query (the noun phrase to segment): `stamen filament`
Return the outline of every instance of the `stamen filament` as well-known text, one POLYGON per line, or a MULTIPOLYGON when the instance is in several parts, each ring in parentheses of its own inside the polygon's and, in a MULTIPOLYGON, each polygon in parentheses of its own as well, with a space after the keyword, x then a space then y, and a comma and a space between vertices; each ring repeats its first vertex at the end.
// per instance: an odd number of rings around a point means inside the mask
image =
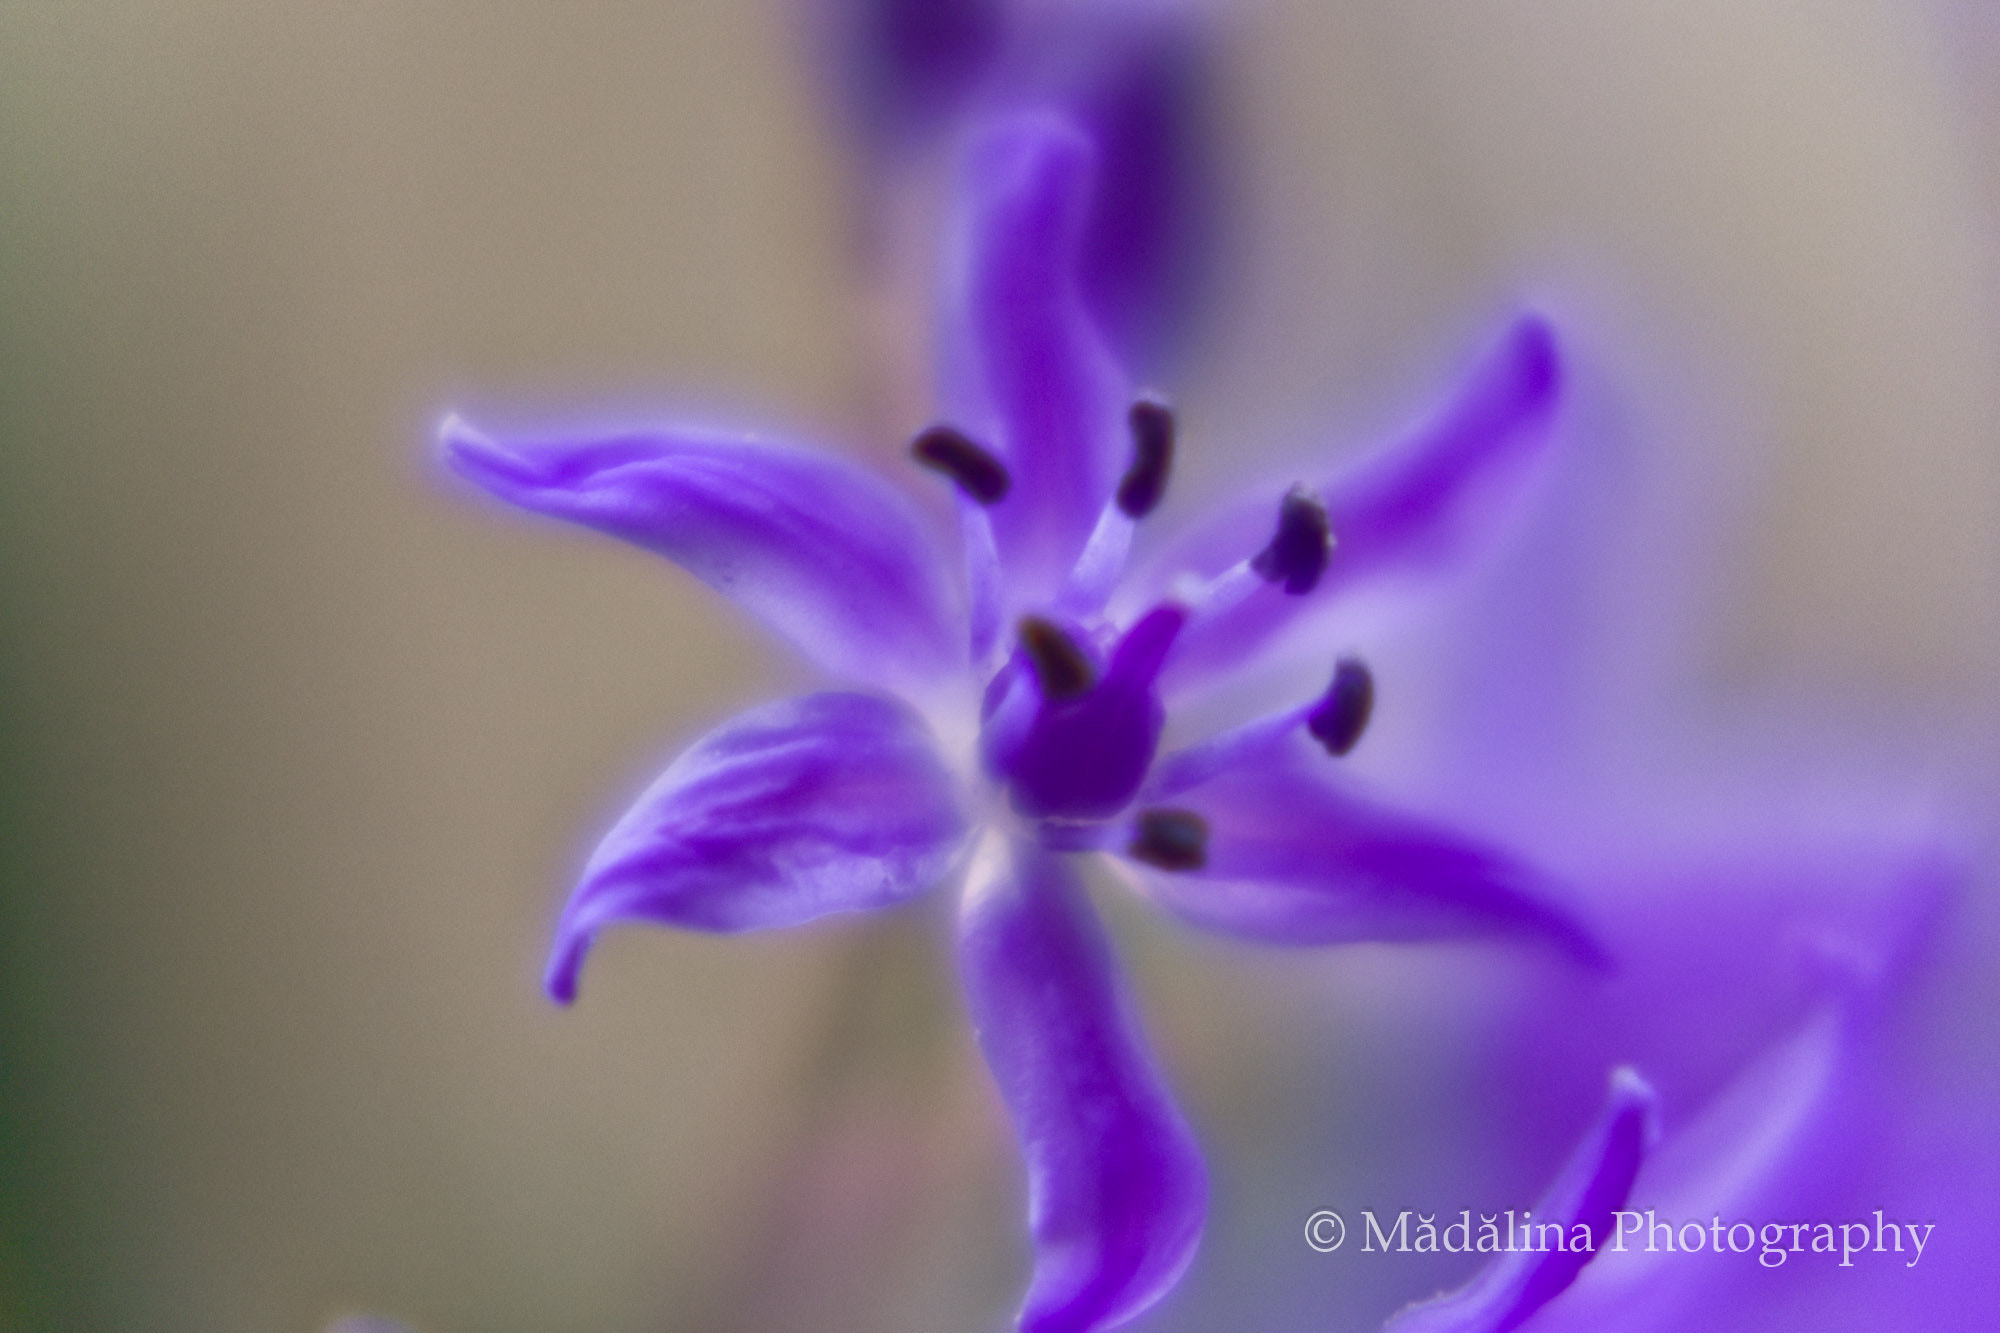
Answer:
POLYGON ((1141 794, 1145 800, 1165 800, 1198 786, 1223 772, 1281 745, 1319 704, 1313 702, 1240 724, 1159 759, 1141 794))
POLYGON ((1193 617, 1205 627, 1239 605, 1262 587, 1279 584, 1286 595, 1301 595, 1312 590, 1324 572, 1336 541, 1323 503, 1308 488, 1296 486, 1282 499, 1275 535, 1262 550, 1205 581, 1184 574, 1175 589, 1175 596, 1189 606, 1193 617))
POLYGON ((1329 753, 1339 758, 1352 750, 1364 732, 1372 710, 1374 691, 1372 674, 1360 659, 1346 656, 1338 662, 1331 683, 1319 699, 1243 723, 1159 759, 1140 794, 1147 801, 1165 800, 1194 788, 1235 767, 1277 749, 1297 729, 1304 726, 1329 753))
POLYGON ((1254 593, 1267 586, 1267 581, 1254 570, 1251 559, 1245 559, 1205 581, 1189 574, 1177 582, 1174 590, 1176 598, 1189 606, 1194 616, 1203 620, 1211 619, 1232 610, 1254 593))
POLYGON ((1069 615, 1090 616, 1102 610, 1123 574, 1129 556, 1136 522, 1151 512, 1163 497, 1171 468, 1175 429, 1173 413, 1164 403, 1149 397, 1134 402, 1127 416, 1133 443, 1133 459, 1111 500, 1104 507, 1059 597, 1058 607, 1069 615))
POLYGON ((996 541, 990 516, 985 506, 969 496, 961 495, 958 508, 968 587, 969 649, 972 666, 983 675, 998 644, 1003 612, 1003 581, 996 541))
POLYGON ((1105 506, 1058 599, 1058 608, 1067 614, 1080 617, 1093 615, 1102 610, 1122 575, 1128 559, 1135 527, 1134 521, 1113 502, 1105 506))

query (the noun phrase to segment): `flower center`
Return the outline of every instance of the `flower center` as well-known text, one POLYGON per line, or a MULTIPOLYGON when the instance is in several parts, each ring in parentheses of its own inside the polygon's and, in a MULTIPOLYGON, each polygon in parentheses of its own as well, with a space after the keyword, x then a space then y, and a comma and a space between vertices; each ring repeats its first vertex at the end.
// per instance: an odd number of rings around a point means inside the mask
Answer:
POLYGON ((1035 819, 1082 820, 1107 818, 1122 809, 1136 793, 1152 761, 1165 715, 1155 683, 1187 614, 1181 606, 1168 602, 1145 615, 1119 639, 1100 671, 1080 637, 1049 619, 1030 617, 1021 622, 1017 653, 993 680, 982 735, 982 757, 1018 812, 1035 819))

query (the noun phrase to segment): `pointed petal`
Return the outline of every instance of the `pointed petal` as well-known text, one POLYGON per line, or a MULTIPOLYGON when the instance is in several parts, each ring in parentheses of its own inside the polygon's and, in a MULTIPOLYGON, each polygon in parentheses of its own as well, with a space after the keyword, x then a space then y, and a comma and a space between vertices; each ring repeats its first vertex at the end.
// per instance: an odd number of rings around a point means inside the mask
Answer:
MULTIPOLYGON (((1148 896, 1196 925, 1263 943, 1310 945, 1346 942, 1420 940, 1490 933, 1527 934, 1547 939, 1584 962, 1603 963, 1603 950, 1563 903, 1564 895, 1548 878, 1515 858, 1466 834, 1368 800, 1339 786, 1323 773, 1324 755, 1267 755, 1175 798, 1172 806, 1198 817, 1207 834, 1199 864, 1163 872, 1142 866, 1142 882, 1148 896)), ((1140 824, 1135 823, 1131 846, 1138 847, 1140 824)))
POLYGON ((962 638, 941 573, 939 557, 911 506, 885 482, 837 457, 717 433, 681 430, 600 435, 502 445, 453 416, 439 430, 446 461, 454 470, 498 497, 527 510, 581 524, 666 556, 770 626, 835 675, 856 679, 913 681, 963 662, 962 638))
MULTIPOLYGON (((1482 356, 1445 404, 1409 436, 1319 485, 1336 544, 1323 576, 1309 595, 1287 596, 1275 588, 1263 589, 1224 614, 1192 624, 1169 677, 1185 680, 1241 662, 1300 616, 1324 607, 1346 591, 1390 576, 1439 570, 1467 557, 1514 513, 1510 486, 1544 450, 1561 391, 1561 363, 1554 331, 1545 318, 1527 314, 1482 356)), ((1258 550, 1268 537, 1274 496, 1264 494, 1193 532, 1153 572, 1160 585, 1185 570, 1210 578, 1258 550)))
POLYGON ((1351 581, 1399 567, 1417 567, 1447 561, 1474 542, 1495 515, 1486 487, 1541 449, 1562 383, 1555 333, 1545 319, 1532 315, 1521 318, 1481 359, 1442 410, 1407 439, 1330 481, 1324 492, 1341 553, 1328 575, 1330 582, 1351 581))
MULTIPOLYGON (((1650 1211, 1660 1219, 1798 1218, 1800 1202, 1854 1165, 1829 1154, 1845 1084, 1852 1076, 1852 1030, 1840 999, 1831 1000, 1751 1062, 1686 1127, 1675 1130, 1648 1160, 1635 1185, 1632 1212, 1650 1211)), ((1616 1239, 1531 1326, 1538 1333, 1576 1333, 1607 1328, 1643 1330, 1690 1327, 1696 1306, 1720 1295, 1725 1309, 1744 1283, 1741 1269, 1691 1264, 1686 1253, 1649 1249, 1632 1238, 1628 1223, 1626 1242, 1616 1239)))
POLYGON ((1534 1226, 1558 1225, 1565 1247, 1521 1248, 1494 1261, 1463 1288, 1404 1310, 1385 1324, 1384 1333, 1509 1333, 1569 1286, 1609 1237, 1616 1212, 1624 1207, 1645 1157, 1657 1138, 1657 1099, 1651 1088, 1631 1069, 1615 1071, 1605 1109, 1531 1213, 1534 1226), (1580 1224, 1589 1236, 1589 1245, 1570 1248, 1580 1224))
POLYGON ((949 775, 934 753, 926 726, 907 706, 878 696, 827 692, 768 705, 740 715, 691 746, 641 797, 594 852, 559 923, 546 983, 552 999, 571 1001, 583 958, 595 935, 609 925, 636 920, 715 933, 797 925, 827 914, 885 906, 917 894, 938 880, 958 855, 967 829, 949 775))
POLYGON ((1161 1085, 1093 909, 1060 860, 994 834, 976 856, 961 919, 960 958, 967 998, 982 1049, 1009 1109, 1028 1164, 1030 1223, 1036 1250, 1036 1271, 1019 1320, 1022 1333, 1079 1333, 1120 1324, 1155 1303, 1179 1280, 1199 1242, 1206 1206, 1206 1174, 1194 1137, 1161 1085))
POLYGON ((1078 286, 1078 252, 1096 165, 1092 145, 1070 123, 1051 115, 1028 115, 1003 121, 974 144, 965 168, 966 207, 961 218, 949 279, 948 333, 958 354, 946 368, 945 399, 960 423, 996 437, 1016 485, 992 511, 1002 556, 1029 600, 1048 596, 1080 552, 1115 481, 1122 415, 1131 393, 1085 308, 1078 286))

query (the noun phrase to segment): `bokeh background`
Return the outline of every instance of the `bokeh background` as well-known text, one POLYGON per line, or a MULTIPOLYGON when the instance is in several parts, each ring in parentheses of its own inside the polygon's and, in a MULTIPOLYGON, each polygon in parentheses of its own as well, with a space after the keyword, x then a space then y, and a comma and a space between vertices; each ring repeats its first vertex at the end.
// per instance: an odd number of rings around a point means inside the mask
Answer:
MULTIPOLYGON (((887 461, 912 423, 882 383, 858 272, 852 175, 786 5, 759 3, 26 3, 0 15, 0 1326, 27 1330, 313 1330, 351 1309, 390 1313, 427 1332, 998 1328, 1026 1269, 1014 1151, 962 1022, 930 913, 734 941, 630 931, 606 940, 574 1012, 546 1005, 536 985, 549 925, 591 836, 667 754, 710 721, 797 678, 766 642, 677 572, 604 541, 509 520, 441 480, 427 438, 447 405, 551 418, 643 404, 793 424, 887 461)), ((1528 292, 1568 313, 1632 440, 1708 460, 1726 545, 1699 592, 1708 615, 1692 678, 1740 707, 1805 692, 1899 726, 1893 750, 1990 732, 2000 661, 2000 30, 1985 8, 1848 1, 1646 4, 1264 1, 1220 11, 1230 199, 1217 303, 1174 390, 1190 422, 1189 485, 1214 485, 1301 441, 1357 448, 1409 417, 1497 313, 1528 292)), ((1144 1327, 1210 1327, 1297 1236, 1300 1173, 1333 1190, 1323 1147, 1345 1117, 1364 1152, 1434 1086, 1406 1051, 1416 988, 1374 954, 1266 957, 1206 944, 1107 900, 1164 1057, 1225 1181, 1211 1240, 1183 1295, 1144 1327)), ((1400 1299, 1382 1276, 1305 1277, 1283 1274, 1296 1327, 1369 1327, 1400 1299)), ((1976 1008, 1994 995, 1975 970, 1946 993, 1976 1008)), ((1991 1034, 1971 1028, 1965 1057, 1991 1060, 1991 1034)))

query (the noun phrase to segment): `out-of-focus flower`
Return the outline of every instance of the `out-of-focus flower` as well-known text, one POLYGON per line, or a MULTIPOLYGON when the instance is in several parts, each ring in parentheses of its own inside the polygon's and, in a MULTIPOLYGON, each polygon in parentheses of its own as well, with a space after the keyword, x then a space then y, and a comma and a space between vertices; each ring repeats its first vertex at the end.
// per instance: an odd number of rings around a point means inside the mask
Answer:
POLYGON ((1011 0, 803 0, 800 7, 825 78, 857 147, 870 159, 897 158, 940 136, 963 115, 993 81, 1016 24, 1011 0))
POLYGON ((1206 6, 1186 0, 940 0, 807 0, 803 9, 813 48, 858 152, 861 208, 876 211, 904 193, 894 184, 936 184, 961 137, 985 119, 1037 109, 1061 113, 1082 128, 1097 149, 1097 183, 1076 250, 1081 301, 1127 367, 1147 375, 1170 363, 1191 331, 1214 257, 1223 157, 1215 94, 1219 48, 1206 6))
POLYGON ((1155 758, 1173 699, 1236 668, 1289 622, 1387 574, 1439 567, 1496 518, 1495 486, 1536 456, 1560 386, 1551 330, 1531 316, 1510 329, 1430 422, 1359 468, 1263 498, 1253 527, 1228 514, 1134 580, 1124 574, 1135 532, 1167 486, 1175 444, 1172 412, 1127 383, 1083 301, 1078 270, 1094 161, 1090 138, 1056 116, 1003 119, 968 154, 950 290, 941 423, 916 437, 914 457, 953 482, 963 551, 963 582, 949 578, 921 513, 893 486, 832 456, 698 429, 635 430, 502 444, 454 417, 441 430, 449 466, 505 501, 627 540, 672 559, 785 637, 842 688, 754 708, 696 742, 637 802, 594 852, 558 926, 547 989, 569 1002, 589 943, 606 926, 634 921, 726 932, 788 925, 913 898, 964 866, 958 948, 968 1007, 1028 1160, 1036 1269, 1020 1322, 1033 1330, 1102 1328, 1138 1313, 1174 1285, 1194 1253, 1205 1215, 1206 1173, 1192 1135, 1161 1083, 1070 857, 1103 853, 1157 902, 1199 926, 1283 945, 1506 932, 1541 939, 1586 960, 1600 950, 1548 879, 1508 853, 1364 793, 1332 761, 1359 740, 1373 697, 1367 668, 1344 661, 1323 694, 1155 758))
POLYGON ((1935 783, 1886 780, 1801 726, 1705 726, 1678 674, 1694 638, 1687 553, 1661 532, 1690 527, 1686 514, 1634 512, 1623 505, 1679 489, 1670 482, 1705 461, 1698 450, 1634 460, 1593 425, 1589 450, 1565 448, 1522 540, 1446 596, 1462 600, 1413 634, 1390 632, 1370 652, 1409 688, 1396 723, 1405 773, 1388 784, 1420 787, 1432 812, 1507 836, 1588 892, 1591 920, 1620 966, 1588 977, 1541 972, 1480 1024, 1479 1056, 1452 1078, 1479 1115, 1461 1125, 1495 1148, 1469 1163, 1452 1187, 1490 1205, 1510 1162, 1553 1156, 1580 1084, 1614 1062, 1638 1068, 1659 1092, 1623 1096, 1624 1115, 1656 1105, 1664 1130, 1656 1152, 1614 1134, 1621 1094, 1533 1213, 1543 1221, 1585 1222, 1594 1243, 1584 1255, 1505 1254, 1462 1288, 1391 1319, 1392 1333, 1799 1327, 1894 1328, 1920 1307, 1929 1327, 1978 1327, 1992 1291, 1942 1245, 1922 1254, 1922 1288, 1898 1266, 1919 1258, 1907 1234, 1902 1258, 1828 1281, 1829 1246, 1877 1223, 1971 1236, 1990 1224, 1990 1153, 1978 1149, 1994 1100, 1911 1044, 1911 1018, 1961 917, 1970 863, 1961 815, 1935 783), (1648 1234, 1603 1242, 1606 1211, 1648 1234), (1696 1250, 1652 1238, 1656 1218, 1696 1250))
MULTIPOLYGON (((1851 1171, 1857 1140, 1856 1092, 1881 1034, 1869 1032, 1880 997, 1852 978, 1830 990, 1802 1022, 1758 1054, 1687 1124, 1660 1140, 1656 1093, 1628 1069, 1615 1073, 1607 1107, 1538 1204, 1520 1217, 1482 1217, 1482 1236, 1501 1252, 1462 1288, 1407 1308, 1389 1320, 1382 1333, 1505 1333, 1523 1327, 1544 1333, 1615 1329, 1625 1333, 1689 1326, 1761 1327, 1759 1311, 1788 1263, 1794 1276, 1809 1265, 1913 1269, 1922 1262, 1944 1204, 1953 1222, 1966 1217, 1952 1188, 1934 1194, 1911 1216, 1864 1209, 1842 1212, 1829 1185, 1851 1171)), ((1921 1304, 1927 1327, 1966 1327, 1988 1308, 1984 1293, 1932 1282, 1921 1304)), ((1893 1302, 1855 1301, 1853 1327, 1893 1327, 1910 1309, 1907 1295, 1893 1302)))
MULTIPOLYGON (((1513 1022, 1492 1032, 1481 1091, 1561 1086, 1590 1064, 1629 1060, 1658 1088, 1666 1134, 1633 1185, 1629 1209, 1674 1222, 1753 1226, 1762 1257, 1765 1229, 1785 1226, 1785 1258, 1716 1256, 1712 1234, 1705 1260, 1640 1243, 1599 1255, 1525 1327, 1544 1330, 1768 1327, 1805 1317, 1815 1327, 1888 1327, 1902 1322, 1910 1295, 1875 1270, 1842 1284, 1849 1294, 1813 1316, 1811 1244, 1875 1211, 1968 1234, 1993 1209, 1925 1156, 1962 1161, 1991 1104, 1939 1095, 1947 1076, 1908 1047, 1911 1018, 1961 916, 1972 863, 1965 815, 1940 776, 1893 778, 1854 753, 1852 712, 1830 726, 1825 719, 1706 719, 1685 679, 1699 624, 1689 585, 1695 553, 1670 533, 1699 516, 1626 514, 1608 500, 1614 446, 1567 453, 1526 536, 1468 594, 1482 609, 1411 650, 1468 666, 1436 675, 1426 708, 1432 794, 1445 814, 1476 809, 1589 891, 1593 919, 1621 966, 1580 993, 1555 976, 1534 978, 1513 1022)), ((1622 498, 1702 493, 1691 484, 1713 460, 1693 449, 1624 460, 1622 498)), ((1921 1304, 1934 1327, 1967 1326, 1976 1304, 1943 1248, 1928 1256, 1921 1304)), ((1525 1136, 1530 1152, 1547 1148, 1546 1132, 1525 1136)))

